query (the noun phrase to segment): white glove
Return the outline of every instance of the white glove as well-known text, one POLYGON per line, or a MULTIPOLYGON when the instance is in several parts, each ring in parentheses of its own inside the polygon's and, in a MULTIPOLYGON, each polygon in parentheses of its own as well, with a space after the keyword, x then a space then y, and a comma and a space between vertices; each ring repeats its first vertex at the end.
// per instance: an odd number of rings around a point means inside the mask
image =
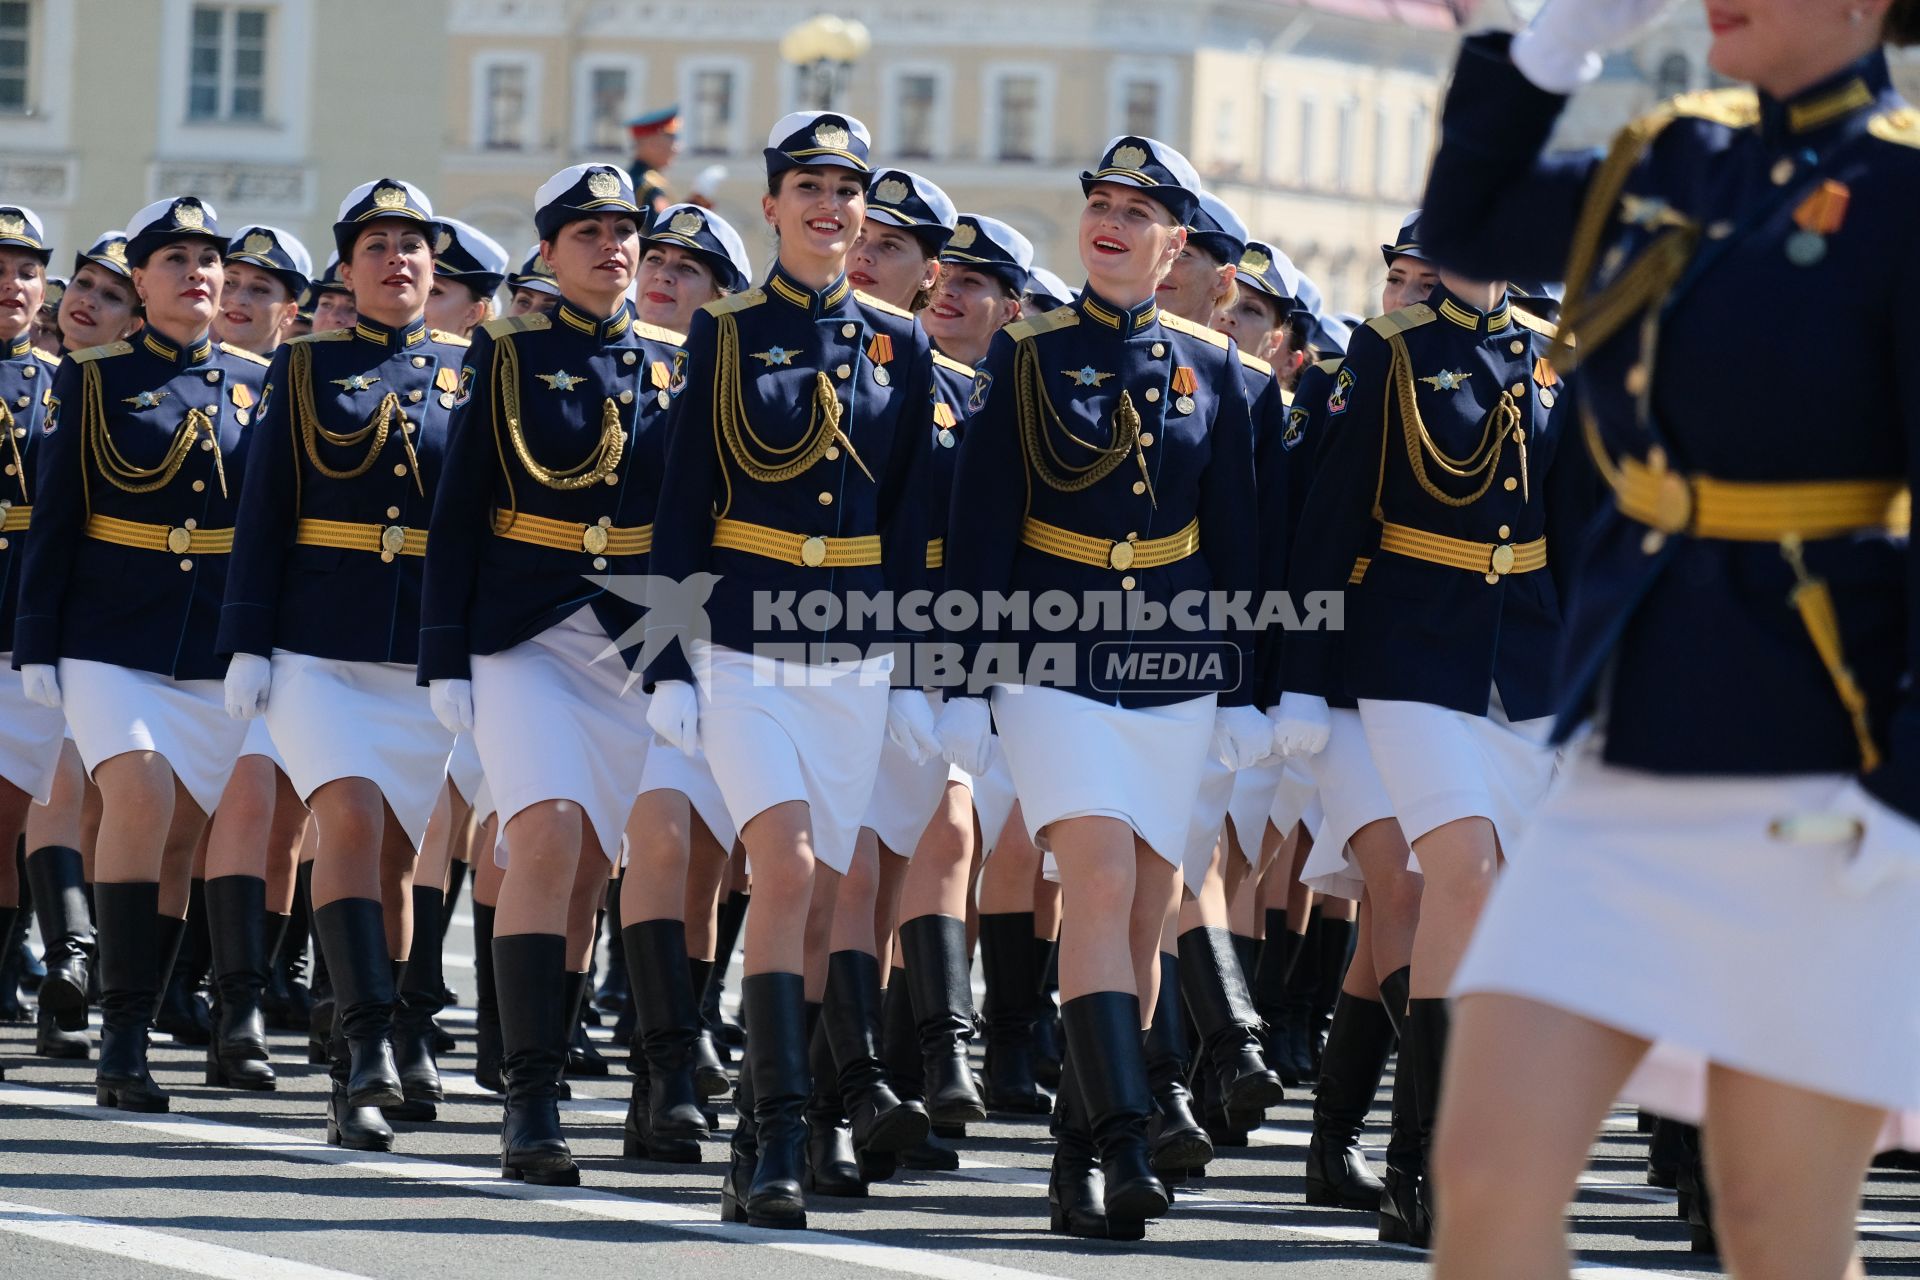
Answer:
POLYGON ((1331 726, 1330 712, 1326 700, 1318 696, 1288 692, 1283 694, 1280 703, 1267 714, 1272 726, 1273 751, 1290 760, 1310 757, 1324 750, 1330 738, 1331 726))
POLYGON ((1530 82, 1549 93, 1568 94, 1599 77, 1604 53, 1630 44, 1635 36, 1653 24, 1669 6, 1672 0, 1551 0, 1513 40, 1510 53, 1515 66, 1530 82))
POLYGON ((976 777, 985 774, 990 767, 992 755, 992 716, 987 698, 978 696, 950 697, 944 705, 934 729, 941 752, 945 759, 965 772, 976 777))
POLYGON ((436 717, 446 730, 456 735, 472 731, 474 724, 474 713, 471 681, 464 679, 436 679, 429 682, 430 705, 436 717))
POLYGON ((896 689, 889 692, 886 726, 888 737, 909 756, 916 765, 941 756, 941 743, 937 733, 933 712, 925 694, 916 689, 896 689))
POLYGON ((237 720, 251 720, 262 714, 266 707, 271 685, 271 664, 268 658, 248 653, 236 653, 231 657, 224 683, 225 708, 230 717, 237 720))
POLYGON ((659 738, 689 757, 696 755, 700 748, 698 692, 692 683, 684 681, 660 681, 656 686, 647 711, 647 722, 659 738))
POLYGON ((1213 753, 1232 771, 1249 768, 1271 754, 1273 750, 1273 733, 1266 719, 1257 709, 1249 705, 1217 708, 1212 743, 1213 753))
MULTIPOLYGON (((1839 878, 1842 891, 1864 897, 1883 889, 1895 880, 1920 875, 1920 823, 1889 807, 1855 782, 1849 784, 1827 813, 1795 816, 1775 826, 1805 825, 1800 835, 1809 842, 1855 842, 1850 855, 1840 868, 1839 878)), ((1793 838, 1795 833, 1789 830, 1785 838, 1793 838)))
POLYGON ((25 664, 20 670, 24 695, 29 701, 50 709, 59 709, 63 704, 56 666, 48 664, 25 664))

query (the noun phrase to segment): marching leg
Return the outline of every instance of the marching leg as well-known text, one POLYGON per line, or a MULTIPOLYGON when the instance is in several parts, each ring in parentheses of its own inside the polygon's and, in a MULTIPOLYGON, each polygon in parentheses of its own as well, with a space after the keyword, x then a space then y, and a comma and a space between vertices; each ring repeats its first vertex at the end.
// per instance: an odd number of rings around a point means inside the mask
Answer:
POLYGON ((558 1105, 560 1080, 566 1063, 567 1026, 577 1007, 571 999, 555 1000, 556 991, 574 997, 584 986, 584 976, 566 971, 567 939, 561 934, 521 934, 494 938, 495 975, 501 1023, 506 1099, 501 1135, 501 1177, 541 1185, 579 1185, 579 1172, 561 1130, 558 1105))
POLYGON ((206 1083, 258 1092, 276 1088, 276 1075, 270 1063, 259 1002, 266 976, 263 929, 265 921, 265 880, 256 876, 228 875, 206 881, 205 895, 215 978, 215 1027, 208 1046, 206 1083))
POLYGON ((154 1083, 147 1065, 147 1036, 159 991, 161 968, 161 918, 158 911, 159 885, 153 882, 96 884, 94 897, 99 923, 102 1030, 95 1094, 100 1105, 138 1112, 167 1112, 169 1097, 154 1083))

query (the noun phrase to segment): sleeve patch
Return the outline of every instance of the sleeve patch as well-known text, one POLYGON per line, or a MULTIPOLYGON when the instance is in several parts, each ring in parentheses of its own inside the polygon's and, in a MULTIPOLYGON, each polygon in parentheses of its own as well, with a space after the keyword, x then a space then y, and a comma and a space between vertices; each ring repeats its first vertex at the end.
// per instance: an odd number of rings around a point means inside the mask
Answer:
POLYGON ((1350 394, 1355 385, 1355 378, 1350 368, 1343 367, 1337 375, 1334 387, 1327 401, 1327 410, 1329 417, 1344 413, 1348 407, 1350 394))

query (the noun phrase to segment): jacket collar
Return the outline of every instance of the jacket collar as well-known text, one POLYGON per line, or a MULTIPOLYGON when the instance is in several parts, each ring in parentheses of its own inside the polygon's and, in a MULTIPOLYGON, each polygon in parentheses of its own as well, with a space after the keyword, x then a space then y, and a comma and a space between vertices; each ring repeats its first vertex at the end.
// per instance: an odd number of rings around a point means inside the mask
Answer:
POLYGON ((1482 337, 1503 331, 1511 324, 1511 297, 1504 297, 1491 312, 1483 312, 1462 301, 1443 286, 1439 286, 1428 301, 1440 319, 1482 337))
POLYGON ((1876 49, 1858 61, 1786 100, 1760 95, 1760 130, 1764 139, 1782 145, 1803 146, 1816 145, 1858 128, 1861 120, 1880 107, 1891 105, 1892 87, 1884 50, 1876 49))
POLYGON ((589 312, 572 304, 563 298, 555 309, 555 322, 573 331, 596 338, 602 344, 613 342, 629 331, 632 325, 632 314, 628 303, 623 299, 619 307, 613 315, 604 320, 597 319, 589 312))
POLYGON ((33 349, 31 330, 24 332, 10 343, 5 354, 5 358, 16 359, 29 356, 33 349))
POLYGON ((204 363, 211 358, 214 348, 210 336, 203 334, 193 343, 183 346, 149 326, 143 330, 136 345, 164 363, 184 368, 204 363))
POLYGON ((796 280, 776 262, 768 277, 765 288, 770 296, 815 315, 835 310, 852 295, 852 287, 843 274, 824 290, 814 291, 796 280))
POLYGON ((398 349, 411 348, 427 341, 430 334, 424 318, 416 318, 397 328, 388 326, 370 318, 362 316, 357 322, 353 330, 355 338, 378 345, 398 349))
POLYGON ((1158 317, 1157 302, 1152 298, 1132 308, 1124 308, 1108 302, 1095 293, 1090 285, 1080 293, 1072 304, 1086 320, 1091 321, 1094 326, 1126 336, 1132 336, 1153 324, 1158 317))

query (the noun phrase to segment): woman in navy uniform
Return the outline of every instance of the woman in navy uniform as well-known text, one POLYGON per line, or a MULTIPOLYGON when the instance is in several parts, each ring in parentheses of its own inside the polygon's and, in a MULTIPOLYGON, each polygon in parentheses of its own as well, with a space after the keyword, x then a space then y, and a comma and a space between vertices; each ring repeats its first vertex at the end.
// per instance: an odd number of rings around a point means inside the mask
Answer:
MULTIPOLYGON (((637 326, 625 297, 640 258, 640 214, 628 176, 616 166, 588 164, 562 170, 539 187, 534 218, 563 295, 555 313, 490 321, 461 374, 467 396, 434 505, 419 671, 447 728, 473 734, 505 829, 509 858, 495 914, 492 948, 503 1040, 507 1101, 501 1140, 502 1176, 549 1185, 577 1185, 580 1176, 559 1126, 558 1101, 568 1039, 584 995, 593 928, 650 741, 645 700, 628 668, 640 635, 638 602, 611 590, 612 578, 645 572, 663 452, 661 437, 682 355, 677 333, 637 326)), ((684 889, 670 879, 656 887, 669 912, 628 956, 646 982, 636 990, 648 1088, 637 1082, 627 1127, 630 1155, 697 1153, 707 1130, 693 1093, 689 1052, 697 1024, 679 915, 684 889)))
POLYGON ((119 341, 139 326, 139 301, 133 289, 126 257, 126 232, 116 229, 105 232, 85 250, 76 254, 74 274, 62 296, 58 318, 61 335, 61 354, 119 341))
POLYGON ((260 358, 215 344, 208 335, 222 287, 224 240, 211 207, 191 196, 147 205, 131 222, 125 255, 148 322, 139 340, 75 352, 56 375, 35 472, 34 518, 24 562, 13 655, 29 699, 64 710, 82 759, 101 789, 103 805, 95 867, 103 1032, 96 1094, 101 1105, 164 1112, 169 1102, 147 1071, 145 1041, 154 1003, 184 930, 188 876, 201 831, 234 763, 245 729, 223 716, 214 632, 227 571, 246 435, 241 419, 259 400, 260 358))
POLYGON ((438 1100, 438 1080, 415 1063, 403 1079, 389 1044, 396 1012, 394 964, 408 954, 409 874, 443 778, 452 741, 414 681, 425 527, 466 342, 429 330, 423 319, 438 225, 425 195, 410 184, 384 177, 354 188, 341 204, 334 229, 342 282, 353 292, 357 319, 353 327, 317 333, 284 346, 275 356, 257 421, 235 563, 222 612, 219 644, 235 655, 227 677, 227 704, 236 719, 264 715, 291 779, 317 819, 321 838, 312 876, 313 922, 333 988, 335 1010, 328 1140, 358 1149, 388 1149, 393 1135, 378 1108, 438 1100))
MULTIPOLYGON (((1159 312, 1153 293, 1183 245, 1200 184, 1187 159, 1153 139, 1124 136, 1111 141, 1095 170, 1084 174, 1079 247, 1090 281, 1074 305, 1003 330, 976 379, 977 409, 957 466, 946 556, 948 588, 972 594, 1070 592, 1081 609, 1096 610, 1102 596, 1137 607, 1168 602, 1181 591, 1252 592, 1256 584, 1251 428, 1241 368, 1224 335, 1159 312)), ((956 764, 982 771, 990 740, 986 681, 1029 833, 1057 862, 1065 898, 1059 978, 1068 1051, 1050 1196, 1055 1230, 1138 1238, 1169 1201, 1147 1158, 1150 1102, 1139 1036, 1158 991, 1156 963, 1206 754, 1225 749, 1237 767, 1266 754, 1270 734, 1251 701, 1250 635, 1129 624, 1123 615, 1068 632, 984 625, 961 631, 976 687, 948 700, 939 727, 956 764)))
POLYGON ((1890 85, 1883 44, 1920 40, 1920 14, 1911 0, 1802 4, 1758 1, 1711 11, 1713 71, 1753 86, 1680 97, 1628 126, 1606 157, 1542 155, 1564 98, 1660 7, 1649 3, 1549 4, 1524 35, 1471 37, 1451 89, 1424 211, 1427 248, 1442 264, 1470 272, 1555 275, 1568 262, 1561 368, 1578 358, 1577 424, 1612 495, 1578 560, 1557 702, 1562 731, 1596 720, 1495 896, 1454 983, 1460 998, 1436 1159, 1439 1275, 1483 1277, 1565 1275, 1564 1208, 1599 1122, 1618 1093, 1683 1121, 1709 1113, 1706 1155, 1721 1246, 1733 1274, 1761 1277, 1860 1275, 1853 1227, 1869 1157, 1890 1113, 1920 1110, 1919 879, 1914 554, 1906 534, 1920 435, 1909 265, 1887 249, 1904 241, 1920 186, 1920 123, 1890 85), (1820 312, 1819 400, 1784 392, 1777 372, 1806 369, 1803 336, 1751 322, 1784 306, 1820 312))
POLYGON ((494 297, 505 280, 509 262, 505 249, 494 239, 468 223, 455 219, 443 219, 435 256, 435 278, 429 297, 426 318, 430 327, 465 338, 493 315, 494 297))
MULTIPOLYGON (((687 600, 649 599, 648 634, 662 643, 646 672, 655 689, 648 716, 659 735, 686 752, 703 746, 749 853, 758 905, 747 920, 743 995, 749 1036, 731 1168, 723 1192, 723 1213, 758 1226, 802 1226, 808 1069, 805 1018, 805 908, 816 872, 846 870, 877 767, 883 733, 913 738, 922 751, 936 748, 926 696, 913 688, 889 693, 892 631, 809 613, 809 621, 756 616, 755 602, 816 591, 821 604, 918 586, 925 574, 924 466, 931 435, 931 356, 924 334, 903 310, 855 295, 844 271, 866 207, 868 130, 842 114, 801 112, 777 122, 765 150, 770 186, 762 208, 779 237, 779 259, 766 284, 703 308, 688 335, 687 391, 675 401, 652 566, 656 583, 712 590, 702 609, 687 600)), ((857 1144, 884 1156, 926 1136, 925 1113, 898 1104, 874 1059, 861 1071, 840 1070, 857 1144)), ((862 1009, 860 1041, 870 1041, 878 1010, 862 1009)))
POLYGON ((535 242, 528 250, 518 271, 509 274, 506 282, 509 289, 508 317, 516 317, 533 312, 550 313, 558 303, 559 290, 550 267, 541 251, 539 243, 535 242))

